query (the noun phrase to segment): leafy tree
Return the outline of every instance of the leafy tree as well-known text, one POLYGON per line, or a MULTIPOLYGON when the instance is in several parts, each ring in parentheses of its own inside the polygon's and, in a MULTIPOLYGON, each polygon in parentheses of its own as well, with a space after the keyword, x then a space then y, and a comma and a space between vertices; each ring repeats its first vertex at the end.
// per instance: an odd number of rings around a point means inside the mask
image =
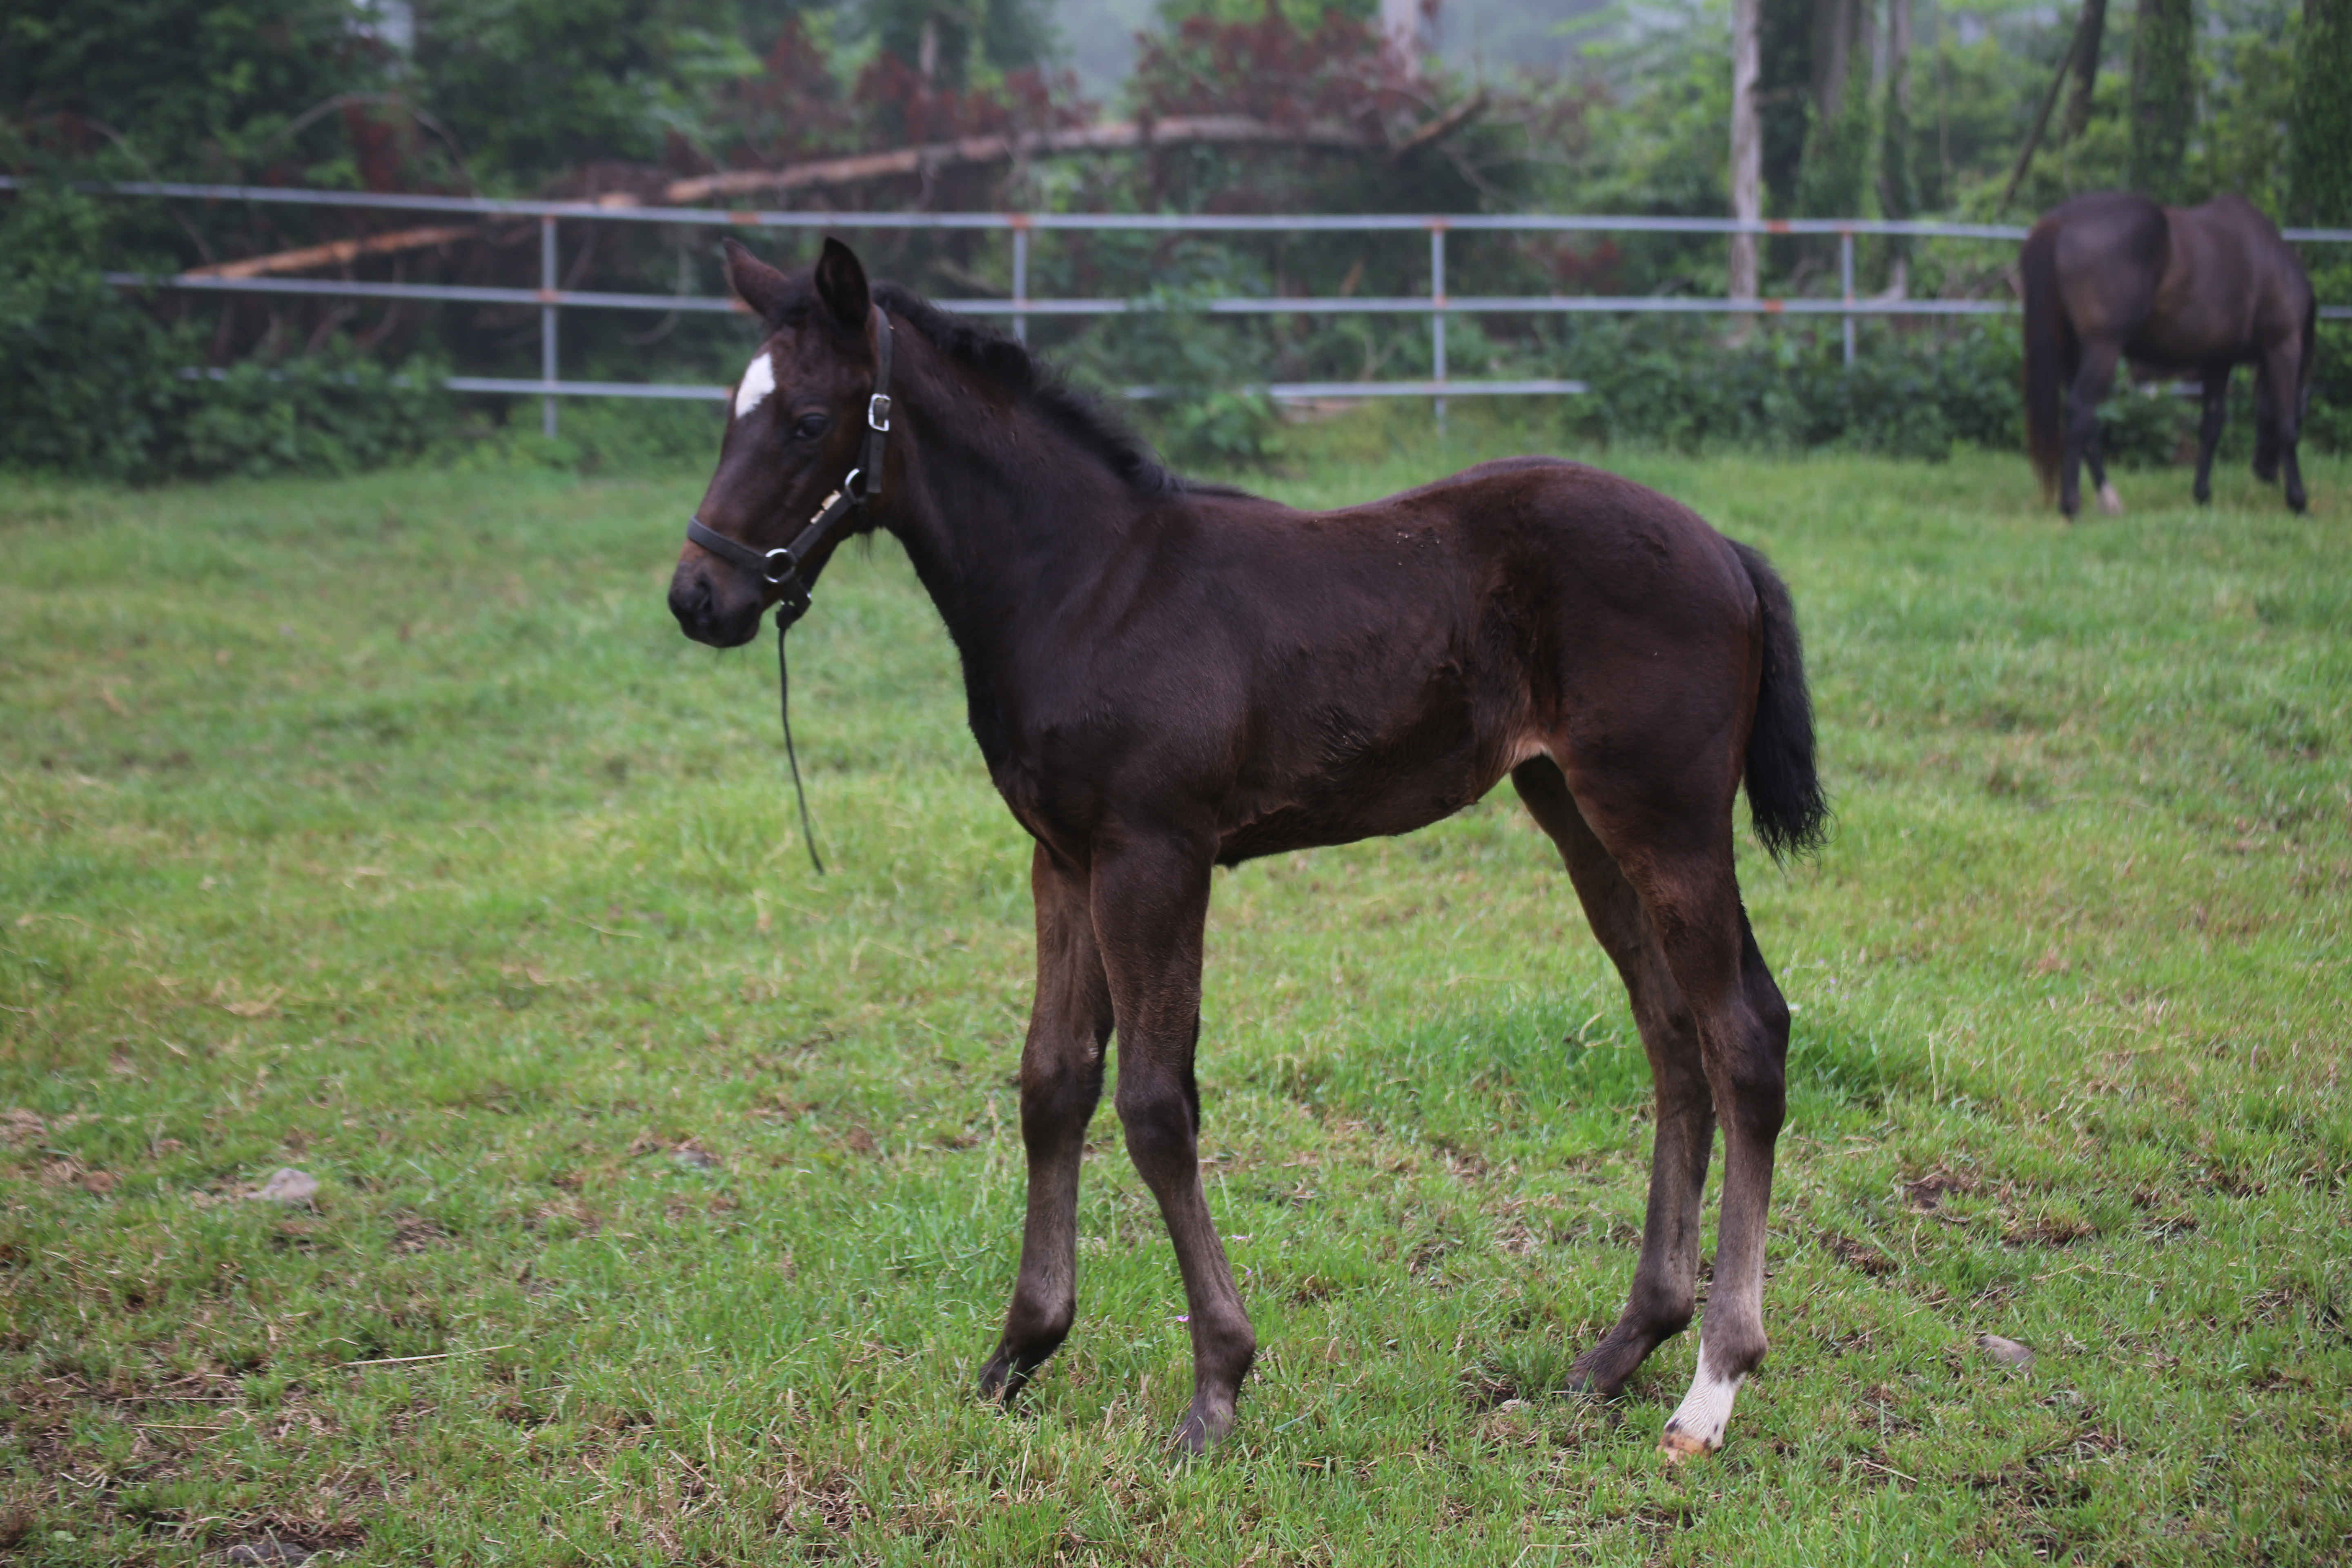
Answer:
POLYGON ((898 59, 936 89, 960 89, 972 84, 976 65, 1002 72, 1042 66, 1052 51, 1050 18, 1040 0, 873 0, 866 8, 866 19, 882 52, 898 59))
POLYGON ((68 155, 104 156, 123 173, 235 179, 264 172, 308 180, 332 173, 317 166, 345 153, 340 121, 305 114, 340 95, 383 91, 391 86, 391 52, 353 25, 362 18, 346 0, 11 0, 0 12, 0 112, 27 138, 68 155))
POLYGON ((2352 0, 2304 0, 2301 34, 2294 55, 2292 142, 2289 161, 2289 208, 2296 221, 2315 225, 2352 225, 2352 0))
POLYGON ((415 65, 427 104, 463 140, 477 173, 494 183, 528 188, 568 165, 599 160, 657 163, 674 150, 704 156, 710 139, 705 110, 722 85, 761 68, 736 32, 736 14, 723 0, 436 0, 418 16, 415 65))

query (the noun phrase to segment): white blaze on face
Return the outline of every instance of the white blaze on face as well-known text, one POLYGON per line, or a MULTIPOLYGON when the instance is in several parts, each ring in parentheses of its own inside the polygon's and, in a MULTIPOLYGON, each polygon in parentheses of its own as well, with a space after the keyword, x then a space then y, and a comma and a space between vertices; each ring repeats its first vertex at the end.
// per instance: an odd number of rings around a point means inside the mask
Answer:
POLYGON ((772 357, 763 350, 750 363, 736 390, 733 405, 735 416, 740 419, 749 415, 776 389, 772 357))

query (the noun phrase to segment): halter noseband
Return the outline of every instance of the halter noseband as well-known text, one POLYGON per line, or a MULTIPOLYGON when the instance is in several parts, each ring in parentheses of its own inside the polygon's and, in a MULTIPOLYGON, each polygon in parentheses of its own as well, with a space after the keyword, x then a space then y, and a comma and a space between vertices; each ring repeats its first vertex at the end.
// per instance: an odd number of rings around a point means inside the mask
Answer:
POLYGON ((849 513, 876 499, 881 491, 885 439, 891 427, 890 374, 894 335, 887 313, 877 305, 877 377, 866 403, 865 437, 860 459, 790 544, 761 552, 712 530, 697 517, 690 517, 686 535, 691 542, 742 569, 758 573, 765 584, 779 590, 776 616, 780 715, 805 841, 814 870, 821 876, 825 871, 815 844, 789 722, 789 686, 784 634, 811 606, 810 584, 802 577, 803 565, 849 513))
POLYGON ((742 569, 758 573, 767 584, 779 590, 777 615, 780 634, 803 616, 811 605, 810 585, 802 576, 802 569, 813 553, 849 513, 880 495, 885 440, 891 427, 890 374, 893 353, 893 331, 886 311, 876 306, 877 376, 866 403, 866 433, 860 459, 788 545, 761 552, 712 530, 697 517, 690 518, 686 535, 691 542, 742 569))

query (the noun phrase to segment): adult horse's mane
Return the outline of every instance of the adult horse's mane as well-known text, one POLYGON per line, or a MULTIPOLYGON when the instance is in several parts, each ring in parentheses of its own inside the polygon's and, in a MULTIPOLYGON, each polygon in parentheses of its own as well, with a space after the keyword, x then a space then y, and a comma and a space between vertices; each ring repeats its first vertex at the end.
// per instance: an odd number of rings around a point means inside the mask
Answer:
MULTIPOLYGON (((1150 500, 1185 494, 1240 495, 1234 488, 1192 481, 1167 468, 1147 442, 1121 416, 1093 395, 1070 384, 1051 365, 1034 357, 1024 343, 979 321, 943 310, 896 283, 879 282, 872 287, 873 299, 897 323, 910 327, 952 361, 976 371, 993 387, 1019 400, 1102 461, 1138 497, 1150 500)), ((794 287, 765 324, 769 332, 804 325, 816 298, 806 273, 794 276, 794 287)))

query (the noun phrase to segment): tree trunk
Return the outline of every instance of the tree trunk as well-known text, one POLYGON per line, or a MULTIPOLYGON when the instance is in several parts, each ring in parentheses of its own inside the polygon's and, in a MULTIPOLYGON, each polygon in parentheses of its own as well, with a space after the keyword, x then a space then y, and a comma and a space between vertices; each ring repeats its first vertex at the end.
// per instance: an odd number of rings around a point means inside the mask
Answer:
POLYGON ((1816 128, 1829 125, 1839 117, 1854 40, 1857 0, 1815 0, 1813 10, 1811 94, 1816 128))
POLYGON ((2073 57, 2074 87, 2068 100, 2060 134, 2061 141, 2071 141, 2080 136, 2087 127, 2092 108, 2103 41, 2105 0, 2083 0, 2083 8, 2077 28, 2073 57))
POLYGON ((2194 22, 2191 0, 2138 0, 2132 60, 2130 186, 2158 202, 2174 202, 2182 197, 2188 132, 2196 110, 2192 52, 2194 22))
POLYGON ((1810 118, 1808 99, 1812 57, 1811 0, 1760 0, 1758 93, 1761 175, 1773 214, 1793 216, 1810 118))
MULTIPOLYGON (((1896 220, 1911 218, 1917 207, 1911 169, 1911 97, 1907 71, 1912 45, 1912 0, 1888 0, 1887 75, 1880 162, 1880 193, 1883 216, 1896 220)), ((1908 238, 1891 236, 1886 248, 1890 263, 1889 288, 1907 291, 1908 238)))
MULTIPOLYGON (((2295 79, 2292 112, 2289 174, 2290 209, 2294 221, 2319 226, 2352 226, 2352 0, 2304 0, 2301 34, 2295 58, 2295 79)), ((2342 253, 2342 247, 2315 247, 2315 251, 2342 253)))
POLYGON ((1870 0, 1815 0, 1812 58, 1812 123, 1801 186, 1801 208, 1811 216, 1857 216, 1866 188, 1870 158, 1868 77, 1873 29, 1866 26, 1870 0))
MULTIPOLYGON (((1761 144, 1758 99, 1762 0, 1733 0, 1733 82, 1730 147, 1732 215, 1737 220, 1752 223, 1761 219, 1761 144)), ((1758 236, 1751 232, 1731 236, 1729 268, 1729 296, 1734 299, 1755 299, 1759 293, 1758 236)))

